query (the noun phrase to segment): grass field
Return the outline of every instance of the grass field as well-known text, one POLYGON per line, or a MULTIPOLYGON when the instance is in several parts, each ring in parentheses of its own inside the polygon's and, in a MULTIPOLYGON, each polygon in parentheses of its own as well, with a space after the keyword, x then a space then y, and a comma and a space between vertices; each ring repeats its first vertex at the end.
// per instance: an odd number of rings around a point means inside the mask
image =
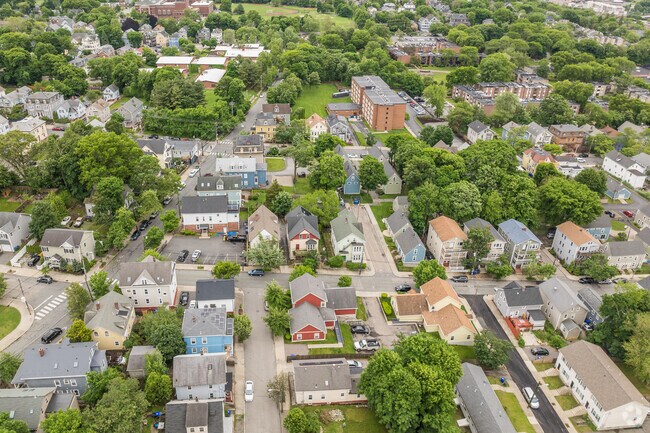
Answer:
POLYGON ((284 190, 290 193, 295 194, 302 195, 307 194, 313 191, 313 190, 306 177, 298 177, 294 183, 294 187, 283 187, 284 190))
POLYGON ((370 206, 372 211, 381 230, 386 230, 386 226, 382 220, 389 217, 393 212, 392 203, 388 202, 384 202, 379 204, 373 205, 370 206))
MULTIPOLYGON (((355 353, 353 337, 350 328, 349 324, 340 324, 341 331, 344 342, 342 348, 328 348, 310 349, 309 352, 310 355, 335 354, 348 354, 355 353)), ((335 338, 333 342, 337 342, 335 338)))
POLYGON ((0 306, 0 340, 3 338, 16 328, 20 322, 21 318, 20 312, 16 308, 4 306, 0 306))
POLYGON ((496 390, 495 392, 517 432, 535 433, 535 430, 522 409, 515 395, 504 391, 496 390))
POLYGON ((533 364, 537 370, 538 371, 544 371, 548 369, 553 367, 553 363, 533 363, 533 364))
POLYGON ((243 3, 243 5, 245 12, 253 10, 258 12, 264 18, 270 18, 273 16, 294 16, 292 15, 303 16, 309 14, 317 21, 321 24, 325 23, 329 20, 334 24, 342 27, 349 28, 354 27, 355 23, 351 19, 342 17, 332 14, 325 14, 317 13, 315 8, 307 8, 292 6, 283 6, 275 7, 270 4, 253 4, 243 3))
POLYGON ((411 134, 405 129, 396 129, 386 132, 381 132, 373 131, 373 135, 377 138, 378 141, 385 144, 385 140, 394 135, 404 135, 411 136, 411 134))
POLYGON ((120 107, 125 103, 131 99, 130 97, 123 96, 112 104, 111 103, 110 109, 113 111, 117 110, 120 107))
POLYGON ((578 433, 588 433, 595 432, 595 429, 591 426, 593 425, 587 415, 579 416, 569 418, 578 433))
POLYGON ((363 298, 359 297, 357 297, 357 309, 356 318, 363 321, 367 320, 367 314, 365 305, 363 301, 363 298))
POLYGON ((3 212, 14 212, 21 204, 21 202, 14 201, 10 201, 6 198, 2 198, 1 200, 0 198, 0 211, 3 212))
POLYGON ((279 172, 285 169, 286 167, 286 161, 282 158, 266 158, 267 170, 269 172, 279 172))
POLYGON ((611 226, 613 231, 623 231, 627 229, 627 228, 626 224, 620 221, 612 220, 612 224, 611 226))
POLYGON ((638 378, 631 367, 623 362, 614 361, 616 364, 625 375, 634 385, 646 398, 650 398, 650 387, 638 378))
POLYGON ((328 424, 322 424, 323 428, 323 433, 387 433, 387 431, 378 421, 375 415, 368 408, 343 405, 329 405, 325 406, 305 406, 301 408, 307 413, 314 413, 318 418, 324 411, 336 409, 343 411, 345 420, 341 422, 332 422, 328 424))
POLYGON ((578 404, 579 404, 571 394, 568 394, 564 395, 559 395, 555 397, 558 402, 564 411, 565 410, 569 410, 574 408, 578 406, 578 404))
POLYGON ((558 389, 564 385, 559 377, 560 376, 546 376, 548 377, 544 377, 544 381, 547 383, 550 390, 558 389))
POLYGON ((304 117, 308 118, 311 114, 316 113, 325 119, 327 116, 326 105, 331 102, 343 103, 344 102, 351 102, 351 97, 334 99, 330 96, 339 89, 333 84, 319 84, 321 85, 307 86, 303 87, 302 93, 294 105, 293 110, 294 110, 298 107, 303 107, 305 110, 304 117))

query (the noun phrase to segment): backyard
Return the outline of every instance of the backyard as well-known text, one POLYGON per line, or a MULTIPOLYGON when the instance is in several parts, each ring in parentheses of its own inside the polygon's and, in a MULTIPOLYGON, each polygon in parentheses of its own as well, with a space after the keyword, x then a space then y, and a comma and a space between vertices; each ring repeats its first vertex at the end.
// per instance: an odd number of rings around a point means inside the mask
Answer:
POLYGON ((650 386, 649 386, 637 377, 633 369, 628 365, 623 362, 618 361, 614 360, 616 364, 619 368, 625 375, 634 385, 646 398, 650 398, 650 386))
POLYGON ((548 376, 543 378, 547 385, 548 383, 548 387, 550 390, 554 390, 564 386, 564 385, 559 376, 548 376))
MULTIPOLYGON (((309 349, 309 355, 335 354, 348 354, 355 353, 354 346, 354 342, 350 327, 348 324, 343 324, 343 322, 340 326, 342 335, 344 342, 342 348, 325 348, 309 349)), ((335 343, 337 338, 334 338, 334 341, 330 341, 327 343, 335 343)), ((334 331, 328 331, 328 338, 330 333, 334 331)))
POLYGON ((291 6, 280 6, 276 7, 269 4, 253 4, 245 3, 243 4, 245 12, 253 10, 258 12, 264 17, 269 18, 273 16, 290 16, 294 15, 303 16, 308 14, 321 24, 330 20, 332 23, 342 27, 354 27, 354 23, 351 19, 342 17, 335 15, 317 13, 315 8, 307 8, 291 6))
POLYGON ((11 201, 10 202, 8 198, 4 198, 0 199, 0 211, 3 212, 13 212, 21 205, 21 201, 11 201))
POLYGON ((569 410, 574 408, 578 406, 578 402, 575 399, 571 394, 566 394, 564 395, 559 395, 555 397, 559 404, 563 410, 569 410))
POLYGON ((337 86, 328 82, 327 84, 323 84, 310 86, 304 86, 301 94, 297 100, 293 108, 294 112, 299 107, 303 107, 305 111, 304 116, 307 119, 311 114, 316 113, 322 117, 327 118, 326 105, 331 102, 343 103, 344 102, 351 102, 350 97, 333 99, 331 95, 338 90, 337 86))
POLYGON ((16 308, 5 306, 0 306, 0 339, 2 339, 16 328, 20 322, 21 317, 20 313, 16 308))
POLYGON ((322 433, 386 433, 386 429, 379 423, 375 415, 367 407, 362 407, 343 405, 329 405, 327 406, 305 406, 301 408, 307 413, 314 413, 319 419, 323 428, 322 433), (341 411, 344 417, 344 421, 335 421, 327 423, 322 422, 322 418, 327 418, 326 416, 320 417, 324 412, 337 409, 341 411))
POLYGON ((386 230, 386 226, 382 219, 387 218, 393 213, 392 203, 388 202, 384 202, 382 203, 370 206, 370 207, 374 215, 379 226, 382 231, 386 230))
POLYGON ((267 166, 267 171, 270 172, 278 172, 283 171, 286 167, 286 161, 282 158, 274 158, 268 157, 265 159, 267 166))
POLYGON ((508 392, 497 390, 495 392, 517 432, 535 433, 535 430, 522 409, 515 395, 508 392))
POLYGON ((293 187, 289 186, 283 186, 283 189, 288 192, 293 194, 304 195, 309 193, 313 190, 306 177, 298 177, 295 182, 293 187))

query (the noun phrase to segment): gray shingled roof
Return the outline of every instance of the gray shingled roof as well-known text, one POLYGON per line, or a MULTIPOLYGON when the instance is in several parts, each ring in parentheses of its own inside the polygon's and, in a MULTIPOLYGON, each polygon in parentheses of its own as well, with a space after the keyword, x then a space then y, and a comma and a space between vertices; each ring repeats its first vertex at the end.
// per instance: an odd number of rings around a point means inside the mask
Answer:
POLYGON ((637 163, 633 159, 615 150, 612 150, 605 155, 605 158, 609 158, 626 169, 637 163))
POLYGON ((580 306, 586 310, 586 308, 582 302, 577 296, 576 292, 567 286, 565 282, 556 277, 555 277, 543 282, 538 286, 544 298, 550 302, 560 313, 567 311, 576 306, 580 306))
POLYGON ((182 203, 181 207, 182 213, 190 214, 213 213, 224 213, 228 211, 228 198, 225 196, 209 196, 205 197, 191 196, 186 196, 182 197, 182 203))
POLYGON ((356 290, 352 287, 334 287, 332 288, 326 288, 325 291, 327 298, 327 308, 336 310, 357 308, 356 290))
POLYGON ((637 233, 637 235, 635 239, 638 239, 642 241, 647 245, 645 246, 650 246, 650 228, 646 227, 637 233))
POLYGON ((468 230, 472 228, 486 228, 490 230, 490 232, 494 238, 494 240, 505 241, 501 235, 492 224, 487 221, 480 218, 474 218, 464 223, 464 225, 468 230))
POLYGON ((410 222, 403 211, 396 211, 386 219, 386 224, 387 226, 393 234, 397 233, 401 230, 410 225, 410 222))
POLYGON ((226 383, 226 357, 225 353, 206 353, 202 354, 194 354, 178 355, 173 358, 173 383, 174 387, 200 386, 203 385, 217 385, 226 383))
POLYGON ((601 214, 598 218, 585 226, 585 228, 610 228, 611 226, 611 221, 610 217, 604 214, 601 214))
POLYGON ((353 213, 349 209, 345 209, 339 212, 338 216, 330 222, 332 232, 337 240, 341 240, 351 234, 365 241, 365 238, 362 224, 358 222, 353 213))
POLYGON ((295 390, 301 392, 318 391, 335 390, 350 390, 351 386, 351 378, 350 369, 345 358, 336 358, 332 359, 326 359, 304 360, 293 361, 294 377, 295 390))
POLYGON ((101 328, 123 336, 128 337, 126 332, 129 324, 129 319, 134 320, 135 318, 133 301, 125 295, 114 291, 108 293, 89 305, 84 315, 84 321, 87 327, 91 329, 101 328))
POLYGON ((139 147, 142 149, 145 147, 149 148, 153 152, 158 155, 163 155, 165 150, 166 140, 162 139, 137 139, 136 141, 139 147))
POLYGON ((138 371, 144 371, 145 367, 145 356, 152 353, 156 352, 158 350, 152 346, 133 346, 129 354, 127 366, 126 371, 130 373, 138 371))
POLYGON ((165 407, 165 433, 186 433, 188 428, 196 424, 207 425, 209 433, 224 433, 224 402, 221 400, 202 400, 198 401, 170 401, 165 407))
POLYGON ((26 348, 23 354, 23 361, 11 384, 17 384, 29 379, 48 378, 57 378, 63 376, 83 376, 96 366, 96 362, 101 360, 102 355, 105 356, 105 351, 97 350, 98 342, 70 343, 66 339, 64 343, 47 345, 35 344, 26 348), (40 348, 44 350, 43 357, 39 352, 40 348))
POLYGON ((308 302, 304 302, 297 307, 289 310, 289 314, 291 318, 290 331, 292 334, 297 332, 309 325, 311 325, 325 333, 326 329, 324 319, 319 309, 308 302))
POLYGON ((477 133, 480 133, 490 128, 479 120, 475 120, 469 124, 468 128, 473 130, 477 133))
POLYGON ((304 274, 289 283, 292 304, 294 304, 309 294, 313 294, 323 301, 327 302, 328 298, 324 288, 323 282, 320 281, 315 277, 309 274, 304 274))
POLYGON ((462 363, 463 374, 456 387, 458 393, 464 404, 470 417, 478 432, 493 433, 515 433, 516 431, 504 409, 481 368, 472 364, 466 363, 462 363))
POLYGON ((423 245, 419 237, 412 227, 409 225, 406 229, 396 236, 394 240, 404 254, 407 254, 415 249, 419 245, 423 245))
POLYGON ((263 146, 262 136, 257 134, 248 134, 246 135, 240 135, 236 137, 235 143, 235 147, 244 146, 263 146))
POLYGON ((197 191, 222 191, 222 192, 242 189, 241 180, 241 175, 216 175, 214 176, 202 176, 198 177, 195 189, 197 191), (220 184, 221 188, 217 188, 220 184))
POLYGON ((290 211, 285 218, 287 224, 288 238, 291 239, 304 230, 319 238, 320 238, 320 234, 318 230, 318 218, 301 206, 298 206, 290 211))
POLYGON ((137 281, 143 278, 154 281, 159 285, 166 285, 171 284, 175 270, 175 263, 170 261, 159 261, 149 256, 141 262, 125 262, 120 264, 117 280, 120 287, 125 287, 133 285, 137 281))
POLYGON ((81 230, 65 229, 51 228, 45 231, 40 244, 42 246, 60 247, 65 243, 78 247, 83 237, 84 233, 92 233, 81 230))
POLYGON ((513 242, 516 244, 520 244, 529 241, 533 241, 541 244, 541 242, 533 232, 529 229, 522 223, 514 219, 510 219, 499 224, 499 227, 504 234, 513 242))
POLYGON ((608 242, 605 246, 605 255, 614 257, 640 255, 645 254, 645 246, 642 240, 636 240, 629 241, 620 241, 608 242))
POLYGON ((227 318, 226 307, 218 307, 216 308, 189 308, 184 311, 182 330, 183 336, 187 337, 198 336, 215 336, 232 335, 233 329, 233 318, 227 318))
POLYGON ((644 278, 637 283, 639 286, 647 290, 650 290, 650 276, 648 276, 644 278))
POLYGON ((0 230, 10 233, 14 230, 21 219, 23 220, 23 224, 27 225, 31 220, 31 216, 27 214, 18 213, 12 212, 0 212, 0 230))
POLYGON ((234 300, 235 296, 235 286, 234 279, 205 279, 196 281, 196 301, 222 300, 234 300))
POLYGON ((505 288, 503 290, 508 306, 513 307, 542 305, 543 303, 539 287, 525 287, 521 288, 505 288))
POLYGON ((51 398, 56 389, 53 387, 45 387, 43 388, 28 388, 0 389, 0 413, 13 413, 12 419, 26 421, 29 430, 35 431, 38 427, 41 417, 46 415, 41 413, 44 399, 51 398))

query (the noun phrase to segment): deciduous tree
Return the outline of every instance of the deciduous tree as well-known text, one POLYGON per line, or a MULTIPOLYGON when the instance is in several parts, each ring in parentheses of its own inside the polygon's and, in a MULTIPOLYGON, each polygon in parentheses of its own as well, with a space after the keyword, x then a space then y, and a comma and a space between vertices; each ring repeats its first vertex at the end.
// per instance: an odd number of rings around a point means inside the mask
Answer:
POLYGON ((283 422, 283 426, 287 429, 288 433, 318 433, 320 430, 320 425, 318 421, 315 417, 307 415, 300 407, 293 407, 287 414, 283 422))
POLYGON ((163 213, 160 218, 163 223, 164 232, 169 233, 175 230, 179 226, 180 219, 177 215, 176 211, 172 210, 168 210, 163 213))
POLYGON ((117 211, 107 235, 107 241, 111 247, 118 249, 123 248, 125 239, 127 238, 136 224, 131 212, 125 208, 121 207, 117 211))
POLYGON ((88 424, 95 433, 131 433, 139 430, 142 426, 142 418, 149 406, 143 391, 139 391, 139 382, 135 379, 125 379, 118 378, 111 381, 107 391, 92 411, 88 411, 87 416, 88 424))
POLYGON ((83 320, 76 319, 71 326, 67 329, 66 335, 71 343, 88 342, 92 340, 92 329, 87 328, 83 320))
POLYGON ((100 400, 109 389, 109 385, 113 379, 122 378, 122 376, 120 372, 114 368, 109 368, 103 371, 91 371, 86 374, 88 386, 86 392, 82 395, 81 400, 86 404, 93 406, 100 400))
POLYGON ((62 410, 50 414, 41 422, 40 427, 45 433, 92 433, 92 431, 87 425, 79 409, 68 409, 64 411, 62 410))
POLYGON ((271 205, 270 210, 274 213, 279 217, 283 219, 291 209, 293 205, 293 197, 289 192, 285 191, 279 192, 273 200, 271 205))
POLYGON ((336 218, 340 210, 338 197, 335 191, 331 190, 317 190, 300 197, 295 201, 294 205, 297 206, 299 205, 318 217, 319 223, 326 227, 328 227, 332 219, 336 218))
POLYGON ((557 169, 554 164, 547 162, 542 162, 537 165, 533 178, 533 179, 538 186, 544 183, 545 180, 551 177, 556 176, 563 176, 557 169))
POLYGON ((91 301, 90 295, 86 289, 77 283, 73 283, 64 290, 67 297, 68 313, 73 320, 83 320, 86 308, 91 301))
POLYGON ((0 384, 7 387, 9 386, 22 362, 22 360, 19 356, 6 351, 0 354, 0 384))
POLYGON ((388 179, 384 171, 383 164, 375 158, 369 155, 365 155, 359 165, 359 178, 362 186, 366 191, 370 191, 374 190, 378 187, 387 183, 388 179))
POLYGON ((76 151, 79 157, 80 180, 90 188, 100 179, 111 176, 127 181, 136 168, 135 164, 143 152, 129 136, 106 132, 95 132, 80 139, 76 151))
POLYGON ((647 361, 650 360, 650 312, 645 312, 637 315, 636 319, 636 323, 632 334, 628 341, 623 344, 625 352, 625 362, 633 368, 637 377, 642 381, 646 383, 650 383, 650 363, 647 361))
POLYGON ((464 222, 480 215, 483 206, 479 190, 475 185, 463 179, 462 181, 451 184, 441 190, 440 209, 443 214, 459 222, 464 222))
POLYGON ((269 307, 273 307, 277 309, 284 310, 288 310, 291 306, 291 301, 289 292, 282 287, 274 280, 267 284, 265 291, 265 300, 269 305, 269 307))
POLYGON ((468 253, 468 256, 466 261, 469 268, 474 269, 478 267, 490 252, 491 242, 495 239, 489 228, 481 227, 473 227, 469 229, 467 236, 468 240, 463 243, 468 253))
POLYGON ((105 271, 98 271, 90 276, 88 283, 90 287, 95 298, 99 298, 103 296, 113 289, 112 280, 108 278, 108 273, 105 271))
POLYGON ((164 237, 163 231, 158 227, 154 225, 147 233, 144 238, 143 243, 145 249, 156 249, 161 243, 164 237))
POLYGON ((486 272, 497 280, 504 278, 512 274, 513 270, 509 262, 508 256, 504 254, 494 261, 490 262, 486 265, 486 272))
POLYGON ((437 118, 438 117, 442 116, 444 108, 446 98, 447 94, 447 88, 442 85, 438 85, 434 84, 426 87, 423 92, 423 95, 428 104, 429 104, 434 108, 434 112, 437 118))
POLYGON ((346 177, 343 158, 339 155, 331 151, 325 151, 320 156, 314 165, 310 168, 309 181, 312 187, 316 189, 332 190, 342 186, 345 181, 346 177))
POLYGON ((513 345, 509 341, 498 338, 491 331, 482 331, 475 336, 474 347, 477 359, 482 366, 490 370, 496 369, 505 364, 508 360, 510 351, 513 349, 513 345))
POLYGON ((415 231, 420 234, 424 233, 427 222, 434 217, 440 209, 439 200, 439 189, 430 182, 427 182, 420 186, 414 189, 409 192, 409 213, 408 217, 415 231))
POLYGON ((223 261, 215 264, 212 270, 212 274, 214 278, 221 279, 229 279, 233 278, 239 274, 241 270, 241 266, 237 263, 228 261, 223 261))
POLYGON ((432 279, 436 277, 443 279, 447 279, 446 273, 444 267, 439 264, 436 260, 432 259, 433 260, 423 260, 414 268, 413 273, 413 277, 415 282, 419 287, 432 279))
POLYGON ((242 342, 249 338, 252 332, 252 323, 249 317, 244 314, 238 314, 234 316, 234 334, 239 342, 242 342))
POLYGON ((316 277, 316 273, 312 267, 304 265, 299 265, 294 267, 290 275, 288 280, 291 281, 305 274, 309 274, 316 277))
POLYGON ((152 405, 157 404, 164 405, 171 399, 173 390, 171 378, 167 374, 163 374, 156 372, 148 373, 145 384, 144 390, 146 398, 152 405))
POLYGON ((588 168, 581 171, 575 178, 576 181, 585 185, 591 190, 597 193, 601 197, 604 195, 607 189, 607 176, 604 171, 600 170, 596 170, 591 168, 588 168))
POLYGON ((155 190, 145 190, 137 199, 137 212, 139 219, 143 220, 148 219, 151 215, 162 211, 163 207, 161 202, 155 190))
POLYGON ((270 307, 268 312, 264 319, 265 322, 271 331, 275 336, 281 336, 288 332, 290 325, 290 318, 288 310, 284 310, 273 307, 270 307))
POLYGON ((586 185, 572 180, 568 180, 560 177, 554 177, 547 180, 539 189, 540 211, 546 222, 552 225, 556 225, 568 220, 572 221, 579 225, 584 225, 590 223, 603 212, 603 208, 597 193, 589 189, 586 185))
POLYGON ((272 239, 263 239, 245 252, 248 263, 261 267, 267 271, 278 268, 285 262, 285 256, 283 251, 276 240, 272 239))
POLYGON ((167 362, 171 361, 175 355, 176 356, 185 353, 186 347, 181 329, 181 327, 171 323, 164 323, 152 331, 149 342, 159 350, 167 362))

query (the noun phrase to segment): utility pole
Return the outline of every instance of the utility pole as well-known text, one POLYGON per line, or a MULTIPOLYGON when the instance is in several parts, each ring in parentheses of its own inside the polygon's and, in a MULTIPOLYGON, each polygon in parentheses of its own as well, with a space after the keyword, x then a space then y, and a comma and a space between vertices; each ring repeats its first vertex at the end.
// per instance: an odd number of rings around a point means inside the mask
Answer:
POLYGON ((81 253, 81 248, 79 245, 79 251, 80 261, 84 274, 85 282, 87 289, 88 292, 90 296, 91 302, 93 302, 94 298, 91 289, 89 285, 87 273, 84 261, 83 262, 83 257, 81 253))

